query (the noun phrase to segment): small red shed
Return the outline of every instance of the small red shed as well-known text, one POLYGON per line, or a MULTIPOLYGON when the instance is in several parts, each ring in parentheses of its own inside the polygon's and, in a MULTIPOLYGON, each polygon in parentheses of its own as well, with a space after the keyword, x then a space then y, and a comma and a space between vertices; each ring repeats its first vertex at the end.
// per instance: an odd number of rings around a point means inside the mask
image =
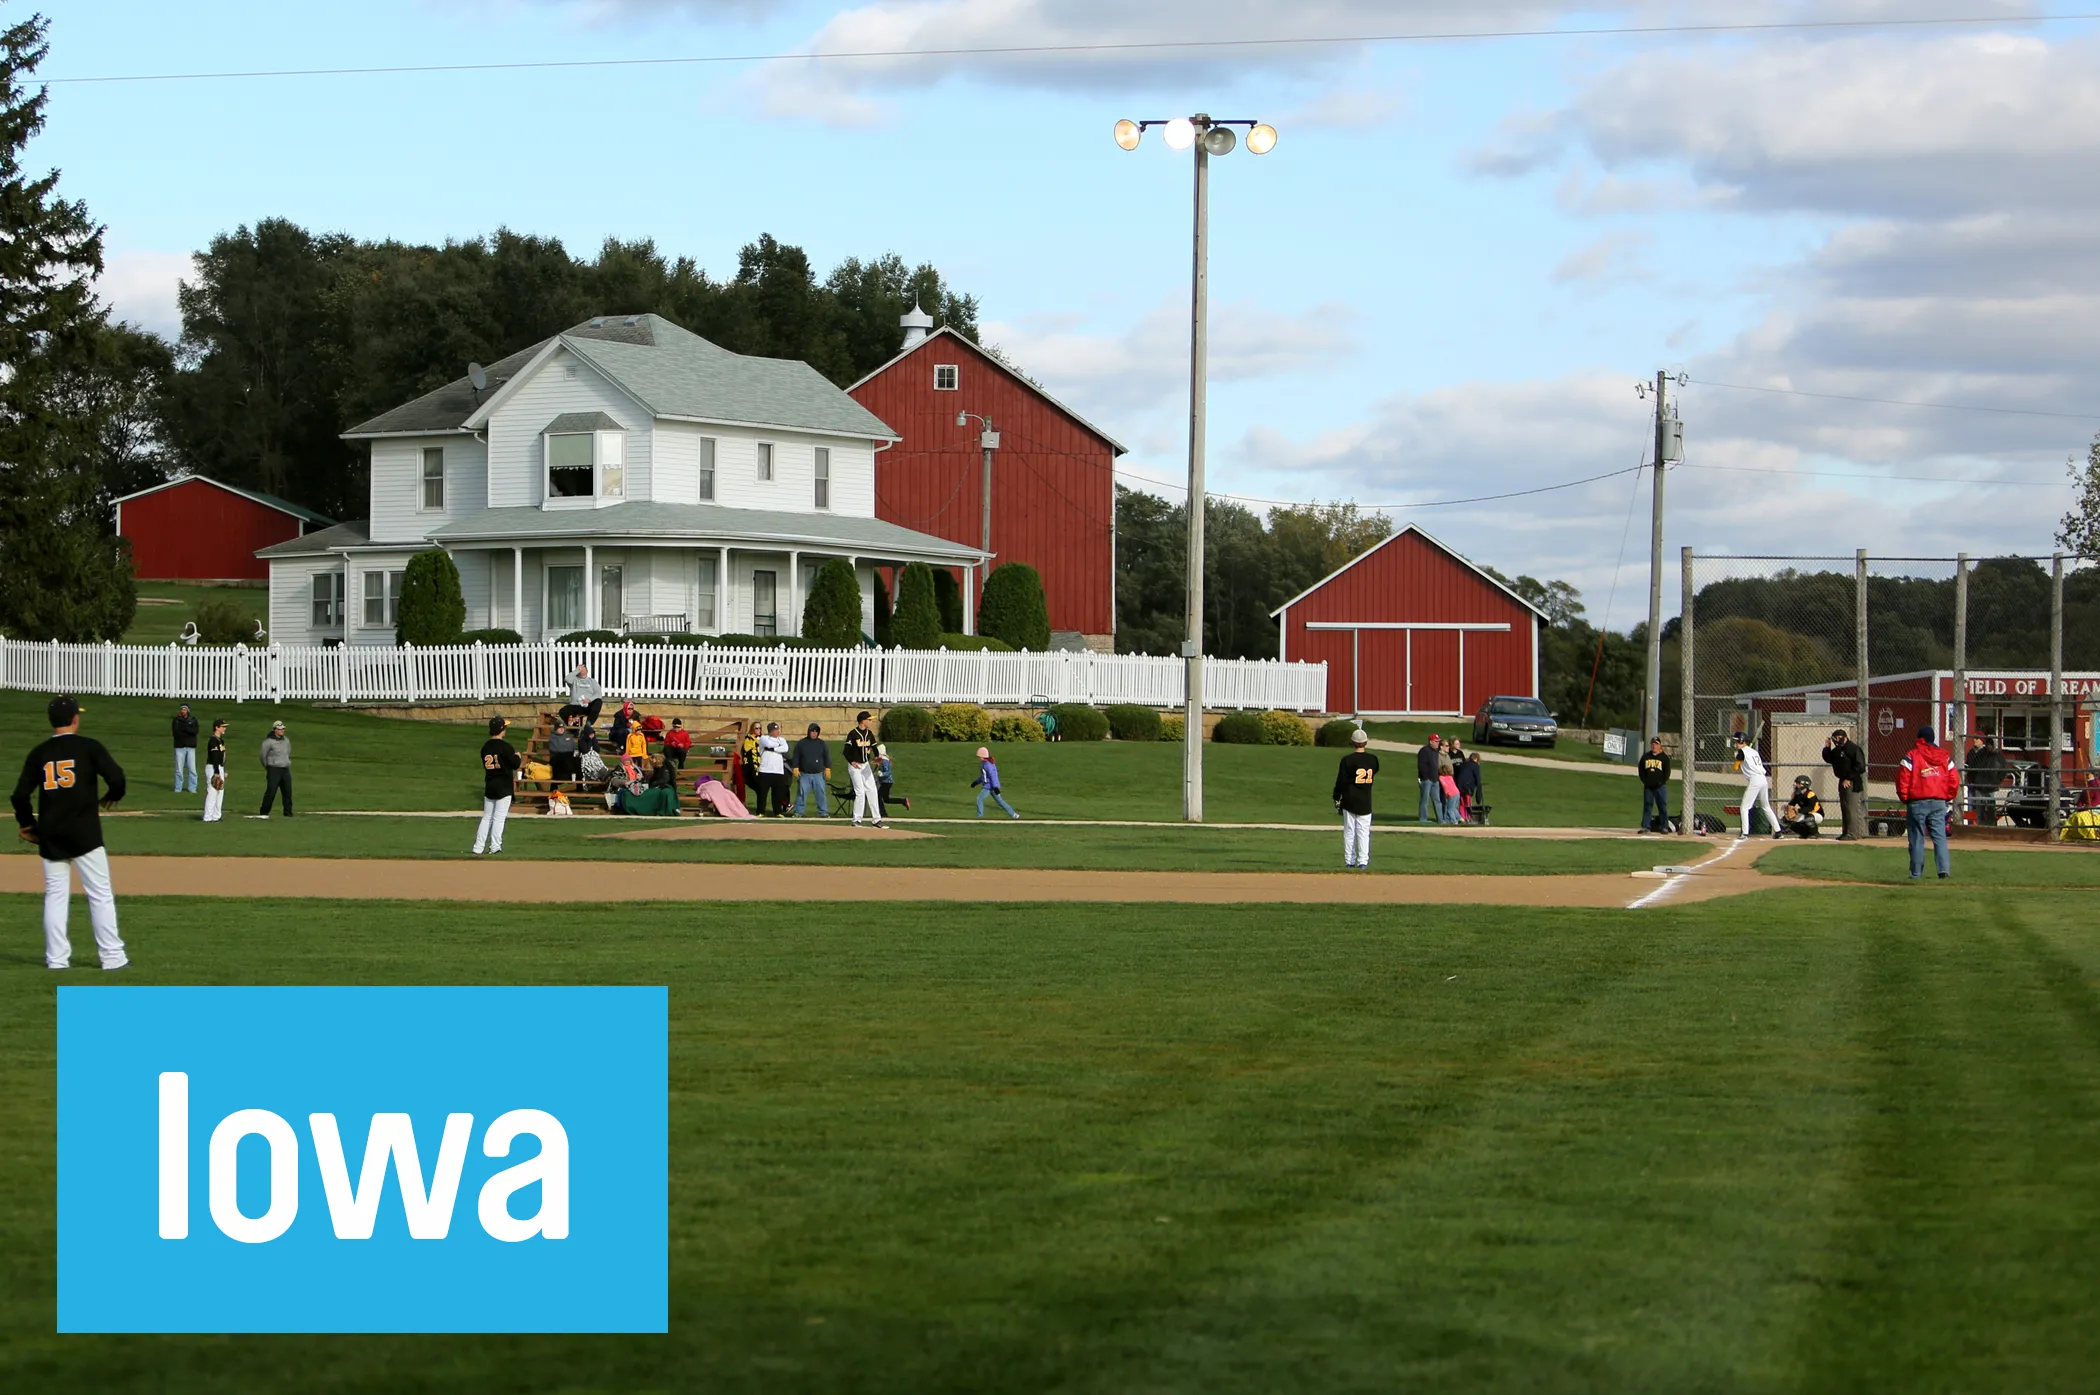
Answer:
POLYGON ((135 576, 144 581, 266 581, 269 565, 255 555, 259 549, 295 539, 335 520, 275 496, 238 488, 204 476, 184 476, 115 500, 115 531, 131 541, 135 576))
POLYGON ((1409 524, 1272 612, 1281 625, 1279 658, 1328 664, 1327 710, 1335 713, 1451 716, 1471 714, 1493 696, 1539 695, 1539 629, 1544 614, 1458 553, 1409 524))
POLYGON ((988 418, 999 439, 993 455, 990 543, 994 563, 1027 562, 1042 576, 1051 628, 1097 650, 1113 653, 1115 626, 1114 462, 1126 449, 1034 383, 949 328, 927 333, 931 318, 916 310, 904 316, 905 346, 898 356, 849 388, 848 393, 904 438, 876 456, 876 515, 882 520, 973 546, 983 541, 984 469, 980 418, 988 418))

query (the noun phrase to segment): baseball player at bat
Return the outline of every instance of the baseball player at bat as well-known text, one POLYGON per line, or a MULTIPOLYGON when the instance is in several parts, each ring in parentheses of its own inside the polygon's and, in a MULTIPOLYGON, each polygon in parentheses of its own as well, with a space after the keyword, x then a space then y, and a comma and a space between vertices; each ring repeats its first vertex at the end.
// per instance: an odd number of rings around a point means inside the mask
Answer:
POLYGON ((71 950, 68 927, 71 876, 77 875, 88 903, 90 921, 103 970, 122 970, 129 962, 118 929, 118 920, 98 811, 117 803, 126 791, 125 775, 101 743, 78 733, 82 711, 73 696, 60 695, 51 700, 46 711, 54 734, 29 753, 11 798, 21 838, 37 845, 42 861, 45 888, 44 921, 47 967, 56 971, 70 968, 71 950), (98 801, 97 780, 107 788, 98 801))

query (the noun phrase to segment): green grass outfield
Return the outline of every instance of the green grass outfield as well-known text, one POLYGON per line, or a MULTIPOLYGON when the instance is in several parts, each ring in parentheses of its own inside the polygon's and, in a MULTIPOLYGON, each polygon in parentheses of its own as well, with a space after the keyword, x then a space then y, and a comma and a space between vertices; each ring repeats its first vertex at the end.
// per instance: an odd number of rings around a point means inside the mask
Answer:
POLYGON ((1365 722, 1365 728, 1374 738, 1419 747, 1432 735, 1457 736, 1467 749, 1528 756, 1580 765, 1621 766, 1625 764, 1606 757, 1601 747, 1578 739, 1562 737, 1552 747, 1512 745, 1489 746, 1473 739, 1473 718, 1463 717, 1439 721, 1365 722))
POLYGON ((0 1390, 114 1395, 705 1391, 1003 1392, 1686 1391, 2089 1391, 2100 1366, 2100 944, 2088 892, 1992 893, 1955 886, 1792 891, 1656 912, 1145 906, 628 907, 580 923, 573 908, 128 900, 133 983, 669 983, 672 998, 671 1319, 667 1337, 54 1337, 53 978, 37 965, 33 899, 0 897, 0 1092, 0 1390))
POLYGON ((267 589, 260 583, 250 586, 211 586, 149 581, 136 583, 141 602, 121 642, 127 644, 165 644, 178 640, 186 624, 195 619, 198 606, 208 599, 229 599, 240 605, 252 618, 263 619, 267 611, 267 589))
MULTIPOLYGON (((284 719, 293 742, 295 788, 301 809, 408 811, 479 808, 478 749, 486 733, 479 725, 413 721, 297 704, 195 704, 201 723, 220 716, 230 720, 231 811, 251 812, 261 799, 258 747, 273 720, 284 719)), ((1177 820, 1181 811, 1181 747, 1170 743, 1065 743, 995 745, 1009 801, 1030 819, 1177 820)), ((1334 819, 1331 794, 1340 752, 1326 749, 1211 744, 1206 750, 1205 813, 1213 822, 1322 822, 1334 819)), ((1500 765, 1487 772, 1487 796, 1498 825, 1633 828, 1638 822, 1641 796, 1636 781, 1592 772, 1500 765)), ((134 784, 125 808, 196 809, 201 797, 172 795, 171 701, 83 695, 84 731, 107 744, 134 784)), ((911 797, 914 817, 974 818, 974 745, 892 745, 899 789, 911 797)), ((0 728, 15 741, 15 761, 49 732, 43 714, 46 694, 0 692, 0 728)), ((1384 819, 1414 820, 1419 794, 1408 756, 1386 753, 1379 802, 1384 819)), ((845 785, 843 751, 834 744, 836 783, 845 785)))
MULTIPOLYGON (((2017 848, 1964 846, 1959 837, 1952 842, 1953 878, 1965 884, 2004 888, 2100 888, 2100 847, 2084 846, 2017 848)), ((1909 872, 1906 840, 1895 838, 1839 847, 1826 842, 1785 844, 1759 856, 1756 865, 1761 871, 1830 881, 1907 884, 1909 872)), ((1936 865, 1927 849, 1927 876, 1936 880, 1936 865)))
MULTIPOLYGON (((666 826, 670 821, 580 817, 519 816, 507 821, 505 858, 917 867, 981 867, 1214 872, 1339 870, 1343 856, 1339 822, 1329 831, 1015 824, 1005 818, 906 826, 938 835, 925 839, 867 835, 859 839, 807 841, 734 838, 664 841, 604 836, 666 826)), ((170 814, 106 819, 104 826, 122 887, 122 859, 128 855, 458 859, 468 857, 476 822, 466 818, 309 816, 261 821, 235 817, 213 825, 170 814)), ((1688 850, 1661 840, 1488 838, 1413 832, 1411 825, 1375 836, 1373 870, 1382 873, 1456 873, 1534 875, 1629 872, 1705 853, 1707 844, 1688 850)), ((0 841, 0 853, 35 856, 26 845, 0 841)))

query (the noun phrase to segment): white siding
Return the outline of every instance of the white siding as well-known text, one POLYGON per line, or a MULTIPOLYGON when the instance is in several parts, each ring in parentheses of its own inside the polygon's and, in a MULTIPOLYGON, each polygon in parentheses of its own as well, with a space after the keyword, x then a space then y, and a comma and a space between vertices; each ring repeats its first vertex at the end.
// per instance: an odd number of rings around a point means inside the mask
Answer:
POLYGON ((488 507, 534 506, 543 503, 544 479, 542 433, 547 424, 564 413, 602 411, 625 427, 626 499, 651 498, 651 422, 646 412, 616 386, 566 351, 558 351, 493 414, 488 425, 488 507), (565 367, 576 366, 576 377, 566 377, 565 367))
POLYGON ((662 423, 658 429, 693 443, 678 449, 690 453, 691 462, 682 473, 671 477, 685 493, 659 497, 668 502, 698 502, 697 487, 698 438, 709 435, 717 439, 715 503, 725 506, 802 513, 818 512, 814 502, 814 449, 821 445, 831 450, 831 500, 825 513, 858 517, 875 517, 873 449, 867 442, 803 436, 790 432, 765 433, 739 428, 698 427, 683 423, 662 423), (774 444, 774 480, 758 479, 757 447, 762 441, 774 444))
POLYGON ((354 553, 349 557, 346 568, 346 623, 342 633, 346 643, 360 645, 393 645, 396 641, 396 628, 390 624, 368 625, 365 618, 366 574, 404 571, 413 552, 404 551, 395 553, 354 553))
POLYGON ((267 627, 269 640, 279 643, 316 643, 343 635, 341 628, 317 629, 311 625, 312 579, 316 573, 342 571, 342 559, 332 556, 270 559, 268 588, 269 598, 267 627))
MULTIPOLYGON (((466 611, 465 629, 495 628, 492 613, 492 569, 496 564, 492 553, 463 551, 454 554, 454 560, 459 572, 466 611)), ((502 573, 507 584, 509 577, 509 560, 506 554, 501 561, 502 573)))
POLYGON ((699 470, 700 442, 703 436, 715 434, 688 423, 658 422, 653 427, 651 485, 654 492, 647 496, 656 502, 690 504, 699 502, 699 470))
POLYGON ((370 537, 382 543, 417 543, 446 522, 487 508, 487 452, 483 443, 466 434, 427 437, 378 440, 371 442, 370 504, 370 537), (422 510, 422 451, 430 446, 445 450, 445 508, 431 511, 422 510))

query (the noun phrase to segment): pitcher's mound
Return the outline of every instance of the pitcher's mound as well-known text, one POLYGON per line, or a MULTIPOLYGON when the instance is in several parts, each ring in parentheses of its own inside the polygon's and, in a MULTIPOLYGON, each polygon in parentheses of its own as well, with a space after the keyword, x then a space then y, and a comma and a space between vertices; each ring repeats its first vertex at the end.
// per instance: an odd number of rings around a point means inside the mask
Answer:
POLYGON ((695 818, 687 821, 594 836, 598 838, 638 840, 713 840, 812 841, 858 839, 889 840, 931 838, 940 835, 897 828, 854 827, 846 821, 695 818))

